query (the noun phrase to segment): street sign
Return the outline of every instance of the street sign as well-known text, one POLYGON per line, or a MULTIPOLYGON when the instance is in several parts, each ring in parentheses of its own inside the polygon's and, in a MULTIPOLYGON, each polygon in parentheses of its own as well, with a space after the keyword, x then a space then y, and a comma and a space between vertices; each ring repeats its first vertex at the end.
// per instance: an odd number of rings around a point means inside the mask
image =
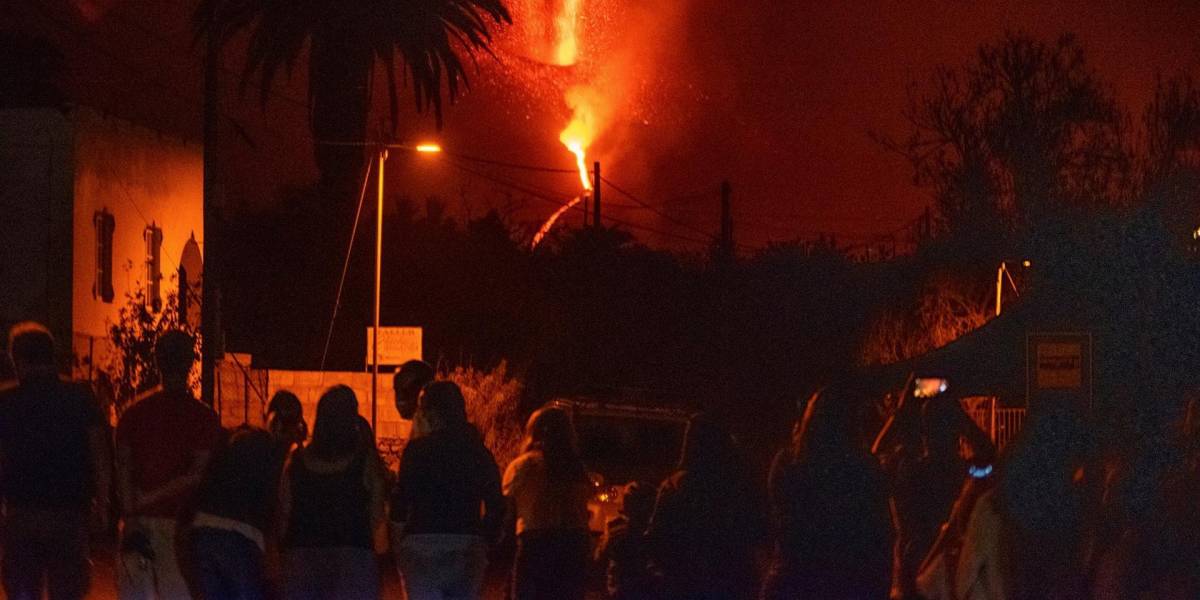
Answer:
MULTIPOLYGON (((381 327, 378 350, 379 365, 398 366, 410 360, 421 360, 423 356, 423 349, 422 345, 423 331, 422 327, 381 327)), ((365 364, 372 365, 374 335, 372 327, 366 327, 366 355, 365 364)))
POLYGON ((1040 389, 1078 389, 1082 387, 1083 379, 1083 341, 1040 341, 1035 344, 1035 371, 1036 387, 1040 389))
POLYGON ((1090 407, 1092 398, 1092 337, 1090 333, 1028 333, 1027 338, 1027 392, 1030 402, 1039 397, 1054 398, 1073 398, 1084 407, 1090 407))

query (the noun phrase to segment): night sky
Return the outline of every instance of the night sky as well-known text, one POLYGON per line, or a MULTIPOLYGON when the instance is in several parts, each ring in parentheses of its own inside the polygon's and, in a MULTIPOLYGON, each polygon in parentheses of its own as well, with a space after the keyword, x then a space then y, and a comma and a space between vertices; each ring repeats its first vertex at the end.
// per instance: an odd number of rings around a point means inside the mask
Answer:
MULTIPOLYGON (((516 26, 498 34, 497 60, 481 55, 470 93, 448 110, 444 131, 435 136, 456 153, 569 170, 573 159, 557 140, 570 115, 561 94, 573 84, 589 84, 608 112, 588 159, 600 158, 607 177, 673 217, 669 221, 647 210, 612 205, 610 215, 679 237, 636 232, 649 242, 696 248, 686 239, 717 230, 717 188, 723 178, 734 184, 736 237, 749 248, 802 235, 832 232, 849 241, 894 230, 919 215, 929 198, 912 184, 907 163, 876 145, 867 132, 904 134, 903 110, 908 85, 924 83, 937 64, 963 65, 981 43, 997 40, 1005 30, 1023 31, 1048 41, 1065 32, 1076 33, 1093 66, 1137 117, 1150 93, 1157 72, 1196 71, 1200 50, 1200 3, 1054 2, 780 2, 776 0, 582 0, 579 63, 572 67, 546 66, 544 33, 557 0, 521 0, 512 5, 516 26)), ((188 22, 193 0, 35 0, 3 9, 20 28, 49 35, 67 54, 67 78, 77 101, 198 140, 201 85, 198 50, 193 48, 188 22)), ((304 66, 279 86, 262 113, 253 86, 242 96, 233 77, 242 65, 236 42, 224 59, 229 68, 222 143, 227 194, 237 206, 269 206, 278 186, 315 179, 306 122, 304 66)), ((505 209, 517 220, 535 220, 555 210, 549 200, 506 198, 496 183, 460 170, 461 161, 403 158, 389 162, 389 186, 412 196, 440 195, 458 212, 477 215, 491 206, 505 209)), ((513 178, 554 198, 577 192, 578 177, 475 167, 493 177, 513 178)), ((433 117, 413 115, 407 92, 401 92, 404 113, 397 137, 414 141, 435 135, 433 117)), ((382 77, 375 88, 379 109, 386 106, 382 77)), ((633 203, 609 190, 605 198, 627 206, 633 203)), ((371 130, 379 130, 383 111, 372 117, 371 130)))

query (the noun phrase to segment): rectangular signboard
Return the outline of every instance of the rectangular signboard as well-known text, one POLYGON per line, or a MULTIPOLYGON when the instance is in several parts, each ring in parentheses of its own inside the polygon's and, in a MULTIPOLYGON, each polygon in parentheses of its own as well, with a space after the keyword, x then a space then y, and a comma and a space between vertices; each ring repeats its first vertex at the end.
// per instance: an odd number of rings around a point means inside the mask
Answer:
MULTIPOLYGON (((400 365, 410 360, 419 360, 423 358, 423 329, 419 327, 381 327, 378 350, 379 362, 380 366, 395 366, 400 365)), ((372 358, 373 352, 373 328, 367 327, 366 357, 365 362, 368 366, 373 364, 372 358)))
POLYGON ((1030 401, 1039 397, 1054 398, 1075 398, 1084 407, 1090 407, 1092 396, 1092 337, 1090 333, 1030 332, 1027 336, 1027 393, 1030 401))
POLYGON ((1084 345, 1082 341, 1047 341, 1039 340, 1034 344, 1035 362, 1035 384, 1038 389, 1080 389, 1083 384, 1083 349, 1084 345))

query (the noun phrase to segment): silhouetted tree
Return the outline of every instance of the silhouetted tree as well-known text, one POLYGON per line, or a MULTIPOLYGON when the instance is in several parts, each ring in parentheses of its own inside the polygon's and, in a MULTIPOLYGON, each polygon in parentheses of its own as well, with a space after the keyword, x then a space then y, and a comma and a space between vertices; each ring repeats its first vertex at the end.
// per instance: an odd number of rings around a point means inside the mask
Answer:
POLYGON ((1130 151, 1125 136, 1125 116, 1109 88, 1101 82, 1085 60, 1082 49, 1073 36, 1065 35, 1049 44, 1023 34, 1008 33, 1000 42, 981 46, 974 60, 961 68, 939 67, 928 90, 914 90, 904 113, 912 128, 908 136, 900 140, 877 136, 887 147, 905 156, 913 166, 916 183, 932 189, 943 232, 959 232, 979 239, 995 238, 1039 219, 1042 214, 1066 207, 1102 205, 1128 199, 1132 178, 1130 151))
POLYGON ((1143 115, 1146 138, 1142 170, 1143 176, 1148 183, 1166 178, 1183 170, 1200 170, 1200 88, 1189 74, 1181 74, 1170 78, 1158 78, 1155 93, 1143 115))
POLYGON ((321 0, 202 0, 192 18, 198 36, 217 36, 222 42, 242 29, 251 32, 242 83, 257 75, 260 79, 264 106, 276 76, 282 71, 290 72, 307 47, 310 127, 316 141, 315 154, 323 184, 352 188, 363 167, 363 148, 323 145, 319 141, 364 141, 371 94, 371 78, 377 64, 381 64, 386 72, 393 132, 398 113, 398 69, 404 82, 410 82, 417 110, 432 108, 441 125, 443 81, 452 102, 467 79, 461 52, 487 51, 491 39, 489 24, 510 23, 512 19, 502 0, 348 0, 340 3, 321 0))
POLYGON ((1160 212, 1173 240, 1183 251, 1195 254, 1200 250, 1200 236, 1196 233, 1200 223, 1200 87, 1189 74, 1182 74, 1169 78, 1159 78, 1154 95, 1144 112, 1145 144, 1141 167, 1141 191, 1145 201, 1160 212))

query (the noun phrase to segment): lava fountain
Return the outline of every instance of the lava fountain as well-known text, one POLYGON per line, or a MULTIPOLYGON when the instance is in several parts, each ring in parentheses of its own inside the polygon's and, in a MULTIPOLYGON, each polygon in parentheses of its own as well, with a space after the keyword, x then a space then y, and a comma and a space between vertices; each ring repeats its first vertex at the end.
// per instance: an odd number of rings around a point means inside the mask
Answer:
POLYGON ((578 52, 578 42, 576 32, 580 4, 583 0, 563 0, 562 7, 554 19, 556 38, 554 62, 560 66, 570 66, 576 63, 578 52))
POLYGON ((593 186, 587 166, 586 157, 586 149, 594 137, 594 114, 586 100, 585 88, 575 87, 567 92, 566 99, 568 104, 573 110, 573 117, 565 129, 560 133, 559 140, 574 156, 578 170, 582 189, 580 194, 554 212, 536 233, 532 240, 532 247, 536 247, 553 227, 556 222, 565 212, 581 203, 593 186))
POLYGON ((578 205, 584 198, 583 193, 562 206, 553 213, 535 234, 532 239, 531 247, 535 249, 545 236, 553 227, 556 222, 565 212, 578 205))
POLYGON ((593 95, 589 86, 576 85, 567 90, 565 97, 565 102, 572 110, 572 117, 568 124, 560 133, 559 140, 570 151, 575 155, 583 190, 592 190, 592 184, 588 172, 586 160, 586 151, 594 139, 597 130, 596 113, 593 107, 593 95))
MULTIPOLYGON (((559 141, 574 155, 581 185, 581 194, 554 212, 533 237, 531 246, 536 247, 563 214, 580 203, 593 188, 586 157, 586 151, 596 136, 596 123, 595 112, 589 98, 592 94, 590 86, 576 85, 567 90, 564 99, 572 111, 572 118, 559 135, 559 141)), ((581 0, 565 0, 554 20, 556 33, 555 56, 556 63, 561 66, 571 66, 576 63, 579 49, 577 27, 581 0)))

